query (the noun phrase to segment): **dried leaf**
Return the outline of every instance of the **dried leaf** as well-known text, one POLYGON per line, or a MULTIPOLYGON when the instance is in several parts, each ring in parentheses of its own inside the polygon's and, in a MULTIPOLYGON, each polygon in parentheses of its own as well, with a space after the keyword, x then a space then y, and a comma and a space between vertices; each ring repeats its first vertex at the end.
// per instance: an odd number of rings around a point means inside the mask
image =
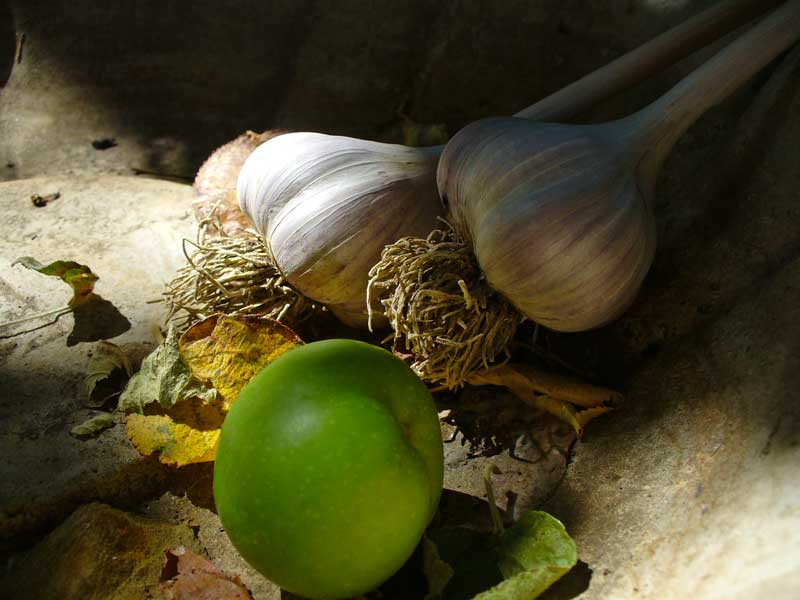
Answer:
POLYGON ((128 436, 136 449, 143 455, 148 456, 157 452, 161 463, 182 466, 195 463, 213 461, 219 436, 220 429, 200 430, 186 424, 177 422, 168 415, 149 415, 131 414, 126 417, 126 425, 128 436))
POLYGON ((113 416, 108 413, 102 413, 91 418, 83 423, 72 428, 70 432, 72 435, 80 437, 85 436, 92 436, 114 426, 115 422, 113 416))
POLYGON ((196 397, 200 398, 205 403, 213 403, 217 397, 216 390, 192 377, 186 365, 180 357, 178 337, 174 328, 170 327, 165 339, 153 352, 144 359, 140 371, 132 377, 119 400, 119 409, 125 412, 143 412, 146 406, 156 403, 163 408, 169 408, 181 400, 196 397))
POLYGON ((199 556, 182 546, 166 551, 166 563, 162 571, 160 587, 164 600, 252 600, 252 596, 248 589, 243 585, 239 577, 231 577, 227 575, 209 561, 199 556))
POLYGON ((84 381, 86 388, 88 404, 92 406, 101 406, 108 397, 97 398, 93 397, 98 383, 107 380, 115 370, 124 371, 129 379, 132 375, 132 369, 130 361, 124 351, 117 345, 107 341, 101 341, 96 346, 87 368, 87 374, 84 381))
POLYGON ((249 380, 263 368, 284 353, 302 344, 302 340, 289 328, 277 322, 240 316, 232 317, 214 315, 194 325, 181 336, 180 345, 181 354, 194 377, 203 382, 209 382, 220 393, 226 410, 249 380))
POLYGON ((214 459, 220 429, 230 402, 258 371, 282 354, 303 342, 291 330, 275 322, 241 317, 232 318, 214 316, 200 322, 188 330, 179 341, 173 328, 169 330, 166 340, 143 362, 142 370, 131 381, 120 400, 120 407, 139 414, 130 414, 126 419, 128 438, 142 455, 158 454, 162 463, 180 466, 214 459), (162 414, 143 414, 147 406, 147 413, 158 412, 162 414))
POLYGON ((67 305, 74 310, 86 301, 93 291, 95 282, 98 280, 98 276, 94 274, 88 266, 72 261, 56 261, 44 266, 34 258, 26 256, 16 260, 12 265, 20 264, 25 267, 46 275, 59 277, 73 288, 73 296, 67 305))

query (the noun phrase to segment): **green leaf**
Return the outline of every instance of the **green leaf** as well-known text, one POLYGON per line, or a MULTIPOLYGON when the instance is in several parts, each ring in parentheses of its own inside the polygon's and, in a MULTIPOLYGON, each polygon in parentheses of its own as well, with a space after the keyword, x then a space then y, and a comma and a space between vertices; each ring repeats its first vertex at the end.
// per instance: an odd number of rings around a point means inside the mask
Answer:
POLYGON ((12 265, 20 264, 27 268, 49 276, 57 276, 73 288, 73 296, 67 305, 74 309, 86 301, 92 294, 95 282, 99 279, 88 266, 72 261, 57 261, 44 265, 33 258, 25 256, 16 260, 12 265))
POLYGON ((108 413, 103 413, 89 419, 83 423, 72 428, 70 432, 72 435, 79 436, 89 436, 94 435, 114 426, 115 422, 112 415, 108 413))
POLYGON ((454 574, 453 568, 440 557, 437 545, 425 536, 422 541, 422 569, 428 584, 428 593, 423 600, 436 600, 442 597, 442 593, 454 574))
POLYGON ((429 530, 423 544, 423 570, 429 582, 429 593, 425 600, 440 598, 444 600, 535 600, 578 562, 575 543, 558 520, 544 512, 532 511, 523 516, 519 521, 499 535, 492 535, 461 527, 429 530))
POLYGON ((120 398, 118 408, 125 412, 143 413, 146 406, 155 402, 163 408, 170 408, 181 400, 196 397, 201 399, 206 404, 213 402, 217 399, 217 392, 214 388, 195 379, 182 359, 179 350, 179 338, 174 328, 170 327, 166 338, 153 352, 144 359, 140 371, 132 377, 120 398))
POLYGON ((101 341, 96 346, 87 368, 87 373, 84 380, 88 400, 91 405, 102 405, 106 399, 94 400, 93 395, 99 382, 107 380, 115 370, 125 371, 129 379, 132 375, 132 368, 128 357, 120 347, 108 341, 101 341))
POLYGON ((531 600, 535 599, 572 568, 577 563, 577 552, 575 544, 561 522, 545 512, 531 511, 501 535, 495 549, 498 566, 506 579, 489 590, 476 596, 474 600, 531 600))

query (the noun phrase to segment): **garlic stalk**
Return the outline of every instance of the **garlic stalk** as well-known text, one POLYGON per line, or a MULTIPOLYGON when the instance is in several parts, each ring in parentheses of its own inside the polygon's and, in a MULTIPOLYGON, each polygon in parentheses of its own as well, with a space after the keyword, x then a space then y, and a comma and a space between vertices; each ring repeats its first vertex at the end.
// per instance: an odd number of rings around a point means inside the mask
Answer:
MULTIPOLYGON (((426 237, 443 213, 435 188, 436 166, 443 147, 419 149, 314 133, 286 134, 266 142, 247 159, 237 183, 239 203, 265 241, 279 271, 301 294, 326 305, 343 323, 363 328, 367 323, 366 293, 369 268, 379 260, 383 247, 405 236, 426 237)), ((628 87, 695 50, 774 4, 776 0, 729 0, 719 4, 551 96, 517 113, 530 119, 565 119, 628 87)))
POLYGON ((605 124, 576 126, 533 122, 516 118, 485 119, 465 127, 447 144, 439 164, 437 177, 440 194, 458 231, 472 243, 477 260, 490 285, 513 303, 523 314, 541 324, 559 331, 581 331, 601 326, 619 316, 633 300, 651 264, 656 245, 652 197, 659 170, 675 143, 696 119, 735 90, 800 38, 800 0, 790 0, 674 87, 655 103, 625 119, 605 124))

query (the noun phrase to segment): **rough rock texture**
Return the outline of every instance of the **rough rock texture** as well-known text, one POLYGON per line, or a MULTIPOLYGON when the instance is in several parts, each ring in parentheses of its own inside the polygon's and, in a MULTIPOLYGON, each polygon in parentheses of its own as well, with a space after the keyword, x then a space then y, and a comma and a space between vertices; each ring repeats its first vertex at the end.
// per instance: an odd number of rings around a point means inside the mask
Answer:
POLYGON ((628 376, 626 409, 593 424, 575 452, 574 461, 556 495, 546 505, 576 537, 581 557, 595 572, 584 599, 627 598, 793 598, 800 587, 800 483, 795 473, 800 460, 800 410, 796 401, 800 379, 800 218, 797 149, 800 138, 800 49, 793 50, 764 85, 737 122, 698 132, 678 148, 660 195, 662 243, 656 263, 634 308, 605 334, 615 338, 622 358, 638 367, 628 376))
POLYGON ((159 491, 169 471, 140 457, 128 442, 122 422, 94 437, 78 439, 69 430, 98 412, 84 406, 86 398, 84 378, 95 340, 108 338, 123 347, 136 362, 156 344, 164 316, 163 305, 146 303, 157 298, 182 261, 180 239, 193 234, 190 186, 145 179, 107 176, 82 178, 38 178, 0 184, 0 222, 5 233, 0 240, 0 323, 65 306, 71 295, 70 287, 58 279, 10 264, 21 256, 32 256, 44 263, 62 259, 88 264, 99 277, 94 291, 109 303, 113 323, 96 326, 94 311, 80 318, 91 325, 75 338, 77 318, 69 313, 50 326, 46 318, 0 329, 0 411, 0 452, 9 459, 0 463, 0 545, 12 545, 65 515, 79 502, 97 499, 128 504, 159 491), (60 191, 60 198, 39 209, 32 204, 30 196, 60 191))
POLYGON ((322 131, 398 142, 402 113, 421 123, 447 123, 451 133, 477 117, 512 113, 603 64, 701 8, 712 0, 656 2, 649 0, 613 3, 510 0, 502 3, 428 0, 390 1, 347 0, 331 3, 303 0, 232 3, 221 14, 217 3, 201 0, 187 7, 153 0, 104 7, 88 0, 10 0, 11 16, 0 13, 0 33, 12 29, 25 36, 21 54, 0 97, 0 180, 45 174, 130 173, 136 168, 190 179, 211 151, 247 130, 285 129, 322 131), (95 151, 91 141, 112 137, 118 146, 95 151))
POLYGON ((191 528, 184 524, 175 525, 143 518, 97 503, 81 506, 64 522, 31 550, 14 561, 1 584, 5 598, 58 598, 62 600, 139 600, 157 597, 159 578, 165 562, 165 551, 182 545, 199 553, 200 549, 191 528))
POLYGON ((581 598, 793 598, 800 587, 800 480, 796 477, 800 456, 800 409, 796 400, 800 381, 800 339, 797 326, 800 303, 800 257, 758 284, 732 311, 642 367, 630 380, 627 409, 594 425, 576 451, 568 474, 546 508, 562 519, 576 539, 581 557, 595 571, 590 590, 581 598))
POLYGON ((193 503, 188 497, 167 492, 158 498, 144 505, 142 511, 146 517, 177 524, 184 523, 193 529, 209 560, 228 575, 240 577, 241 581, 251 592, 256 600, 280 600, 280 589, 262 576, 244 561, 232 545, 218 517, 213 511, 193 503))
POLYGON ((444 485, 446 489, 486 499, 485 471, 491 463, 500 471, 492 474, 492 483, 496 502, 511 520, 516 520, 526 512, 536 508, 552 494, 564 475, 570 450, 576 439, 574 431, 565 423, 549 415, 540 414, 506 390, 492 386, 466 388, 441 416, 445 459, 444 485))
MULTIPOLYGON (((249 129, 310 129, 398 142, 403 114, 420 123, 447 123, 451 134, 471 119, 512 112, 598 66, 711 3, 707 0, 441 2, 430 0, 326 3, 309 0, 219 5, 200 0, 188 11, 178 4, 146 0, 109 7, 89 1, 12 0, 10 13, 0 4, 0 128, 0 179, 58 175, 0 186, 0 259, 6 263, 26 253, 43 260, 68 256, 89 264, 101 277, 96 289, 131 322, 131 330, 112 340, 144 353, 155 341, 149 329, 163 318, 158 306, 144 304, 179 265, 177 239, 191 234, 189 187, 120 178, 76 179, 67 176, 147 170, 190 179, 211 151, 249 129), (43 209, 32 208, 29 195, 59 190, 63 196, 43 209), (87 222, 68 212, 77 196, 91 217, 87 222), (96 151, 91 141, 115 137, 116 147, 96 151), (126 228, 143 211, 150 229, 126 228), (153 230, 161 232, 162 247, 154 253, 153 230), (109 242, 123 233, 123 252, 109 242)), ((448 446, 448 486, 482 496, 482 467, 489 459, 501 464, 507 475, 494 479, 505 507, 509 490, 517 495, 516 511, 548 498, 556 481, 562 482, 545 507, 564 520, 580 547, 582 585, 552 597, 590 600, 795 598, 800 585, 798 502, 798 307, 800 303, 800 169, 800 51, 795 50, 701 120, 679 143, 664 170, 655 198, 660 240, 655 264, 634 307, 617 323, 594 333, 560 336, 541 330, 538 340, 549 352, 599 382, 626 387, 627 405, 591 424, 562 480, 565 458, 554 452, 532 466, 539 434, 514 440, 516 459, 507 451, 476 459, 457 440, 448 446)), ((93 413, 79 403, 89 343, 66 346, 73 323, 69 314, 49 328, 0 342, 0 451, 11 459, 0 462, 0 520, 3 543, 17 544, 55 525, 78 503, 98 498, 163 518, 175 503, 172 522, 193 525, 209 556, 228 573, 242 576, 259 599, 275 600, 277 591, 242 564, 210 511, 210 470, 205 466, 189 471, 181 489, 173 485, 174 472, 136 457, 118 426, 84 442, 68 435, 69 429, 93 413), (140 503, 170 486, 176 495, 143 508, 140 503)), ((0 273, 0 320, 62 305, 70 293, 62 282, 7 265, 0 273)), ((581 120, 611 119, 641 107, 708 54, 693 56, 631 92, 603 104, 581 120)), ((486 520, 484 509, 472 506, 464 514, 486 520)))

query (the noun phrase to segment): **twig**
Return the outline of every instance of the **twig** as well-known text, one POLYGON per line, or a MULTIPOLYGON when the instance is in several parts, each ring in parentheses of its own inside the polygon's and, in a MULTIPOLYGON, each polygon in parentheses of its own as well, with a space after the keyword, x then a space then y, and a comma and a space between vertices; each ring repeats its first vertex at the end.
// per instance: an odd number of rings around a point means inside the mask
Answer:
POLYGON ((68 309, 60 309, 62 312, 52 313, 45 313, 6 323, 0 324, 0 328, 4 326, 22 322, 35 318, 45 316, 49 314, 57 314, 53 320, 33 328, 24 330, 8 335, 0 336, 0 339, 9 339, 39 330, 54 324, 63 316, 74 311, 70 308, 68 309))
POLYGON ((17 41, 15 53, 15 58, 14 62, 17 64, 21 64, 23 56, 23 48, 26 38, 26 34, 23 32, 19 32, 17 35, 17 41))
POLYGON ((177 174, 163 173, 151 170, 135 167, 131 167, 131 169, 135 175, 148 175, 156 178, 178 180, 188 182, 192 182, 194 178, 192 176, 177 174))
POLYGON ((22 323, 46 317, 56 315, 60 316, 67 313, 72 312, 73 309, 69 307, 60 307, 60 308, 45 312, 20 318, 15 320, 0 323, 0 328, 9 327, 22 323))
POLYGON ((492 474, 503 474, 494 463, 490 462, 485 467, 483 477, 491 517, 493 526, 493 533, 500 536, 504 530, 502 519, 496 504, 492 482, 492 474))

